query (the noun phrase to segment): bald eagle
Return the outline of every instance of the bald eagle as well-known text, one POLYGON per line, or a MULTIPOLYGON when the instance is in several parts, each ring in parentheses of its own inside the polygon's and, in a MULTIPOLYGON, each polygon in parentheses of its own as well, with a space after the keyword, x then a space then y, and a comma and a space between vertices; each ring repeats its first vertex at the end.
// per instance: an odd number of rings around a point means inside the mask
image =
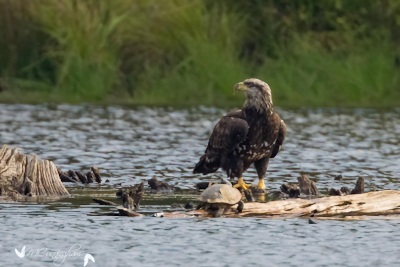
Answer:
POLYGON ((228 178, 238 178, 238 183, 234 186, 245 190, 250 187, 243 181, 242 174, 245 171, 254 163, 259 179, 258 188, 265 190, 264 179, 270 158, 274 158, 280 150, 283 144, 286 133, 286 126, 279 116, 273 110, 273 105, 270 87, 264 82, 258 79, 251 78, 239 83, 234 86, 234 91, 243 91, 247 98, 241 110, 234 111, 227 114, 221 118, 214 128, 204 154, 194 168, 194 173, 208 174, 216 171, 220 168, 226 171, 228 178))

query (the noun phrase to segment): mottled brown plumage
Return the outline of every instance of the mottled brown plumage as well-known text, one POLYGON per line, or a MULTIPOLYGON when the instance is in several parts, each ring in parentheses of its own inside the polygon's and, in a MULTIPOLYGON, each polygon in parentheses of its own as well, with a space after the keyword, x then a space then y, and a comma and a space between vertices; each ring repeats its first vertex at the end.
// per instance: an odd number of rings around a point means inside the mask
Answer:
POLYGON ((205 174, 216 172, 221 166, 227 173, 228 177, 233 178, 241 178, 243 172, 249 168, 253 162, 257 172, 261 183, 265 175, 270 158, 274 158, 278 153, 284 141, 286 133, 286 127, 283 121, 273 110, 271 91, 267 83, 257 79, 248 79, 243 82, 235 85, 235 90, 244 91, 247 97, 242 109, 227 114, 221 118, 214 128, 204 155, 200 159, 193 172, 205 174))

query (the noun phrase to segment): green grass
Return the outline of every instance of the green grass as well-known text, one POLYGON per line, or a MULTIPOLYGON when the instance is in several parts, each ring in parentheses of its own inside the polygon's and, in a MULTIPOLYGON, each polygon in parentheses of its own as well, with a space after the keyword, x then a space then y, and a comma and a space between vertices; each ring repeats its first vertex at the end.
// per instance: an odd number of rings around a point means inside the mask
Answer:
POLYGON ((324 2, 300 0, 294 5, 286 0, 276 1, 271 0, 246 2, 195 0, 107 0, 101 1, 55 0, 0 0, 0 102, 17 103, 67 102, 72 103, 86 102, 172 106, 206 105, 211 106, 241 106, 244 96, 234 96, 232 90, 234 84, 247 78, 258 77, 271 85, 275 105, 289 107, 309 106, 378 107, 398 106, 400 102, 400 89, 399 50, 396 45, 400 40, 397 32, 400 25, 400 4, 390 0, 385 4, 372 1, 351 1, 329 0, 324 2))

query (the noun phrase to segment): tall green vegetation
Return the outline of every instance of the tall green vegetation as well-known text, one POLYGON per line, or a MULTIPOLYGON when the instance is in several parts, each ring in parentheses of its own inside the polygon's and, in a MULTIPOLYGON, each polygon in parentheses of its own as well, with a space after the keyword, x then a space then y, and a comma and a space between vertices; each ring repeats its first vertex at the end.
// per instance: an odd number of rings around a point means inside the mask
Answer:
POLYGON ((396 0, 328 0, 324 1, 302 0, 252 0, 242 1, 220 0, 101 0, 0 0, 0 101, 113 102, 164 105, 224 105, 239 104, 243 99, 232 95, 232 84, 249 77, 257 77, 268 82, 273 90, 275 104, 282 106, 393 106, 400 104, 400 53, 398 45, 400 41, 400 2, 396 0))

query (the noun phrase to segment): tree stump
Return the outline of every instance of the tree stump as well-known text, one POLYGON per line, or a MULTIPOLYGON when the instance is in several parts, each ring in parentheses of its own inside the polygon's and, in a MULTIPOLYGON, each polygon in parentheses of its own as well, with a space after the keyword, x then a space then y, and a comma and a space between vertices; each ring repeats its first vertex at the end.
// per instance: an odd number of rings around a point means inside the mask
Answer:
POLYGON ((56 167, 53 162, 46 160, 38 160, 37 155, 25 155, 19 152, 18 149, 13 149, 9 148, 5 144, 0 151, 0 195, 7 195, 9 192, 14 191, 22 195, 37 196, 65 196, 69 195, 61 180, 56 167))

